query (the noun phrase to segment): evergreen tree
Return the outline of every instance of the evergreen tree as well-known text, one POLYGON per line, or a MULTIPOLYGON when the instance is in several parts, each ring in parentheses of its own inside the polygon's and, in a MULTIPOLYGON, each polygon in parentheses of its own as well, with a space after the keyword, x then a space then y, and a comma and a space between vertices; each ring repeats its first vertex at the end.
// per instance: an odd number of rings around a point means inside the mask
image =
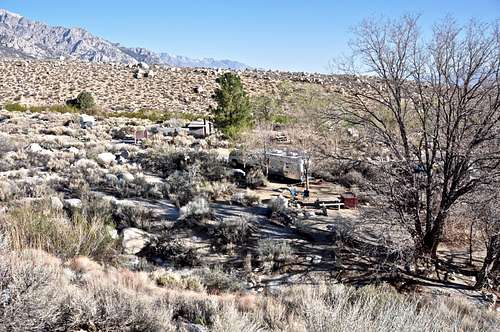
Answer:
POLYGON ((232 138, 236 136, 244 129, 250 126, 252 116, 250 102, 248 97, 244 89, 239 76, 233 73, 228 72, 217 78, 217 83, 221 86, 215 92, 214 98, 217 103, 217 107, 212 110, 215 124, 223 133, 232 138))

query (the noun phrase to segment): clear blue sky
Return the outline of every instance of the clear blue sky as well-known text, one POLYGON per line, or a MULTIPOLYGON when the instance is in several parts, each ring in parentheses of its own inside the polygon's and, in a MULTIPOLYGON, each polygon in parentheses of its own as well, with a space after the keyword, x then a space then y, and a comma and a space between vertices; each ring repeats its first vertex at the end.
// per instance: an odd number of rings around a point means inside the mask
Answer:
POLYGON ((396 17, 408 13, 417 13, 422 15, 420 22, 424 31, 429 31, 435 21, 451 13, 460 23, 473 18, 491 22, 500 17, 500 0, 373 0, 369 1, 305 0, 248 0, 244 1, 220 0, 192 1, 146 0, 139 1, 121 0, 88 0, 84 1, 52 0, 0 0, 0 7, 52 25, 78 26, 107 39, 128 46, 141 46, 155 51, 194 57, 226 58, 243 62, 254 67, 304 71, 314 71, 325 72, 329 61, 346 51, 350 28, 358 23, 365 17, 382 15, 396 17))

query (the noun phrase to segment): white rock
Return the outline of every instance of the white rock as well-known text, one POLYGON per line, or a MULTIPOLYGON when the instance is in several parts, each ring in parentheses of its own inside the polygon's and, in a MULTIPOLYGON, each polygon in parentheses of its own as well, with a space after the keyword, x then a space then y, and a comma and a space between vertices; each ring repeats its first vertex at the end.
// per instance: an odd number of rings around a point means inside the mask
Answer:
POLYGON ((139 62, 138 65, 139 68, 146 70, 148 70, 150 67, 147 63, 143 62, 139 62))
POLYGON ((93 127, 95 124, 95 119, 93 116, 85 115, 87 114, 83 114, 79 116, 79 121, 82 128, 93 127))
POLYGON ((77 148, 75 147, 70 147, 68 150, 68 152, 75 154, 77 154, 81 151, 77 148))
POLYGON ((116 177, 119 177, 117 178, 126 182, 130 182, 134 180, 135 179, 134 175, 128 172, 122 172, 116 177))
POLYGON ((31 143, 27 148, 28 151, 32 153, 37 153, 44 150, 38 143, 31 143))
POLYGON ((312 258, 312 262, 313 264, 317 264, 321 263, 322 257, 318 255, 314 255, 312 258))
POLYGON ((56 210, 62 210, 64 208, 64 204, 63 203, 58 197, 54 196, 52 196, 51 198, 50 196, 51 207, 56 210))
POLYGON ((78 209, 82 207, 82 203, 80 199, 74 198, 70 199, 65 199, 64 202, 64 207, 71 209, 78 209))
POLYGON ((140 252, 144 247, 150 243, 150 235, 146 232, 136 228, 124 228, 123 233, 122 246, 125 254, 136 254, 140 252))
POLYGON ((99 162, 100 162, 103 164, 108 165, 112 164, 115 160, 115 155, 109 152, 104 152, 99 154, 98 154, 97 158, 99 162))

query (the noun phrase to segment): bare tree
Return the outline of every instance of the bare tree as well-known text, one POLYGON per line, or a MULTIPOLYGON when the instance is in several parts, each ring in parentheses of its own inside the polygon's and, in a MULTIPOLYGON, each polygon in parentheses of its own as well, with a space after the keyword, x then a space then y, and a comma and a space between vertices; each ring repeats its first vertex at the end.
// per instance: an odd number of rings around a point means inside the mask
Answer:
POLYGON ((493 142, 498 138, 500 117, 500 37, 498 25, 472 23, 460 28, 450 18, 435 26, 432 40, 426 41, 420 36, 416 17, 407 16, 397 21, 376 22, 371 20, 364 21, 355 31, 355 38, 351 44, 353 52, 350 63, 342 67, 350 79, 346 85, 341 108, 326 112, 330 120, 341 120, 360 128, 369 139, 366 145, 363 162, 370 163, 379 170, 379 177, 374 186, 384 199, 385 206, 395 212, 397 220, 402 223, 414 240, 416 257, 436 257, 437 249, 443 235, 444 225, 452 208, 466 195, 474 191, 479 185, 493 181, 500 173, 500 157, 499 146, 493 142), (379 158, 383 150, 384 158, 379 158))

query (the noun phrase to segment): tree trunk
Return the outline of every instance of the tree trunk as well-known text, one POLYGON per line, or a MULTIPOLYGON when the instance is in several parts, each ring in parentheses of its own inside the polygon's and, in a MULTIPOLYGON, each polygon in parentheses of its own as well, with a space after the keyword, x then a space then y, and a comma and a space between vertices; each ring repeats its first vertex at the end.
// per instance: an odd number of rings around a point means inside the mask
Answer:
POLYGON ((500 241, 500 235, 495 235, 497 236, 492 237, 488 246, 487 250, 487 254, 484 260, 483 265, 481 269, 478 273, 476 277, 476 281, 475 288, 480 289, 486 286, 488 279, 490 276, 492 271, 495 271, 500 268, 500 249, 498 245, 500 241))
POLYGON ((433 259, 437 259, 437 250, 439 245, 441 241, 444 225, 446 219, 444 213, 439 213, 434 220, 433 225, 430 230, 428 228, 423 239, 423 246, 422 244, 424 254, 429 255, 433 259))

